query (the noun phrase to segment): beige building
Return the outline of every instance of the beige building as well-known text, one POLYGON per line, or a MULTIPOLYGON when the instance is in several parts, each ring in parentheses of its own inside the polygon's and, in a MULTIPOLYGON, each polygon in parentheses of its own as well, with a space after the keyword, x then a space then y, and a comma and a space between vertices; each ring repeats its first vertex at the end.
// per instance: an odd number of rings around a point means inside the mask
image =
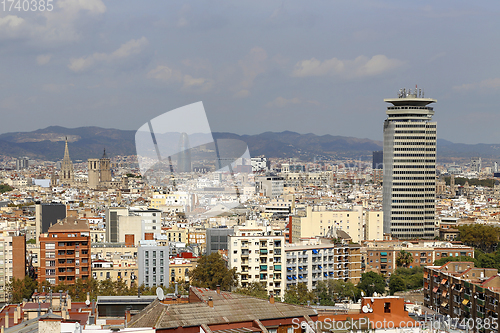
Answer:
POLYGON ((332 237, 337 229, 348 233, 354 243, 361 242, 364 238, 363 208, 360 206, 356 206, 351 210, 327 210, 325 206, 306 206, 306 217, 293 216, 292 221, 292 228, 291 232, 292 238, 292 243, 297 243, 301 238, 320 237, 332 237))
POLYGON ((383 211, 376 210, 378 211, 366 211, 364 212, 366 224, 365 225, 365 235, 364 240, 383 240, 383 211))
POLYGON ((188 241, 188 229, 179 227, 175 225, 171 227, 166 227, 162 228, 162 235, 166 237, 166 239, 167 237, 169 242, 178 242, 187 243, 188 241))
POLYGON ((92 261, 92 274, 94 279, 101 281, 108 279, 115 281, 121 280, 129 287, 137 280, 138 272, 138 268, 135 260, 105 260, 100 259, 92 261))
POLYGON ((189 272, 196 268, 196 262, 192 261, 182 258, 175 258, 172 260, 170 260, 169 267, 170 272, 169 281, 172 282, 186 283, 189 282, 189 272))

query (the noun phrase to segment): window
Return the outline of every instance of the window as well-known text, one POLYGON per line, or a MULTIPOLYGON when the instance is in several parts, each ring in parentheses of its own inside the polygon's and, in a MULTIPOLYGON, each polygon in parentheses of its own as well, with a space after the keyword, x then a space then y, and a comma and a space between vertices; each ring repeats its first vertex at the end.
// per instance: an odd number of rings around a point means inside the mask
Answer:
POLYGON ((46 243, 45 245, 45 249, 55 249, 55 243, 46 243))
POLYGON ((386 302, 385 304, 384 302, 384 313, 391 313, 390 306, 390 302, 386 302))
POLYGON ((145 258, 149 258, 149 251, 145 251, 145 258))

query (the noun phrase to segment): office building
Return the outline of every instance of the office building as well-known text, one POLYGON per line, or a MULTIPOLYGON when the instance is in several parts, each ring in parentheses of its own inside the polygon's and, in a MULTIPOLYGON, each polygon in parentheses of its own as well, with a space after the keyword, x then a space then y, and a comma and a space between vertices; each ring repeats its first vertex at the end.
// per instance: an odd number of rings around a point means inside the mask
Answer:
POLYGON ((280 196, 283 194, 284 182, 284 178, 279 176, 267 175, 269 176, 259 176, 255 177, 255 183, 256 191, 257 195, 263 196, 271 198, 275 198, 280 196))
POLYGON ((356 244, 322 244, 321 243, 308 245, 289 245, 284 249, 286 256, 286 263, 284 263, 286 268, 286 287, 302 282, 306 284, 309 290, 315 289, 318 282, 330 279, 345 281, 349 281, 356 285, 360 281, 361 275, 361 260, 360 245, 356 244))
POLYGON ((147 287, 158 286, 169 286, 169 246, 158 246, 154 240, 147 240, 145 241, 141 241, 138 250, 138 284, 139 286, 143 284, 147 287))
POLYGON ((383 180, 383 195, 384 233, 399 239, 425 238, 430 239, 435 238, 435 210, 436 136, 436 122, 431 121, 435 111, 428 105, 436 102, 436 100, 424 97, 420 89, 414 91, 402 89, 398 97, 384 100, 392 105, 387 108, 387 118, 384 123, 383 180))
POLYGON ((228 250, 228 237, 234 234, 234 230, 226 227, 227 228, 206 228, 206 251, 208 255, 214 252, 218 252, 220 250, 228 250))
POLYGON ((86 220, 80 220, 73 217, 69 217, 51 226, 46 234, 40 236, 40 266, 38 274, 38 282, 47 281, 52 284, 74 284, 77 279, 87 280, 91 274, 91 247, 90 230, 86 220))
POLYGON ((472 157, 470 161, 471 167, 471 171, 473 172, 480 173, 482 169, 482 161, 481 157, 472 157))
POLYGON ((21 157, 16 159, 16 170, 20 170, 27 169, 29 166, 29 159, 26 157, 21 157))
POLYGON ((37 202, 35 206, 35 235, 37 244, 38 244, 40 235, 48 232, 49 227, 56 223, 60 220, 66 218, 66 205, 59 203, 43 203, 37 202))
POLYGON ((131 243, 137 245, 142 240, 155 240, 161 233, 161 211, 156 209, 129 209, 126 207, 108 207, 105 214, 106 220, 106 242, 113 243, 131 243))

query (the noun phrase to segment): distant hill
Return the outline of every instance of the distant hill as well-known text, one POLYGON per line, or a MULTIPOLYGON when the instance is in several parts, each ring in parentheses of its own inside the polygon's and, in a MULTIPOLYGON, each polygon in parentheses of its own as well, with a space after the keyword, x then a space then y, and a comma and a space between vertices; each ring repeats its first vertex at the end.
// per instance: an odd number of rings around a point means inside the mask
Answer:
MULTIPOLYGON (((68 128, 56 126, 52 126, 44 129, 28 132, 5 133, 0 135, 0 155, 16 157, 23 156, 55 161, 63 159, 64 143, 67 136, 69 142, 70 155, 73 160, 83 160, 101 157, 105 148, 108 156, 125 155, 136 155, 135 144, 135 131, 127 130, 108 129, 97 127, 68 128)), ((297 158, 308 160, 327 158, 334 158, 371 159, 371 151, 382 150, 382 142, 373 140, 342 136, 306 134, 301 134, 289 131, 283 132, 267 132, 255 135, 239 135, 231 133, 212 133, 215 139, 229 138, 241 140, 247 143, 251 156, 265 155, 266 157, 297 158)), ((500 144, 459 144, 438 138, 438 160, 452 160, 456 158, 467 158, 475 156, 495 159, 500 158, 500 144)))

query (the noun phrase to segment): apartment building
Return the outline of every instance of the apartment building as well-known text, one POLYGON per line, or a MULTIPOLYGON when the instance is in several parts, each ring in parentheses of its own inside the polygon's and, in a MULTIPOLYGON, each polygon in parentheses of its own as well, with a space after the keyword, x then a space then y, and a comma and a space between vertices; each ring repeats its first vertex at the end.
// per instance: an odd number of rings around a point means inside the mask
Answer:
POLYGON ((376 242, 369 242, 365 243, 366 249, 366 256, 365 260, 366 266, 366 271, 374 271, 380 274, 388 275, 392 274, 397 267, 396 262, 399 253, 404 250, 412 255, 413 261, 407 266, 410 267, 432 265, 435 260, 451 256, 455 257, 464 256, 474 258, 474 248, 460 244, 438 241, 417 241, 411 242, 389 241, 380 241, 376 242))
POLYGON ((440 267, 436 266, 429 266, 424 268, 424 305, 432 309, 441 314, 455 318, 460 322, 464 319, 468 324, 475 323, 473 327, 468 327, 476 331, 491 331, 490 329, 495 327, 495 323, 498 319, 500 312, 500 277, 497 269, 479 268, 474 267, 474 262, 450 262, 440 267), (486 318, 490 323, 490 327, 485 329, 486 318), (476 326, 481 323, 483 328, 476 326))
POLYGON ((131 209, 124 207, 111 207, 106 209, 106 242, 113 243, 125 243, 127 236, 133 235, 135 244, 137 246, 140 240, 154 239, 161 234, 161 215, 162 211, 157 209, 131 209))
POLYGON ((8 302, 9 296, 8 289, 8 285, 12 280, 13 278, 22 279, 26 276, 26 249, 25 236, 2 236, 0 239, 0 303, 4 302, 8 302))
POLYGON ((49 228, 48 233, 40 236, 40 266, 38 274, 38 282, 47 281, 52 284, 57 284, 61 283, 70 284, 74 284, 77 279, 87 280, 91 274, 91 247, 90 230, 87 221, 77 219, 73 217, 68 217, 53 225, 49 228))
POLYGON ((122 281, 129 287, 133 285, 136 280, 138 276, 138 267, 136 263, 130 263, 124 262, 116 264, 112 261, 99 259, 92 261, 92 275, 95 280, 102 281, 107 279, 113 281, 122 281))
POLYGON ((148 287, 155 286, 169 286, 169 280, 168 276, 169 270, 169 246, 157 246, 155 241, 148 240, 146 241, 141 241, 138 250, 138 286, 143 284, 148 287))
POLYGON ((172 258, 169 263, 170 274, 169 278, 171 282, 178 282, 182 283, 189 282, 189 274, 196 266, 196 262, 183 258, 172 258))
POLYGON ((279 298, 283 298, 286 285, 284 282, 284 270, 283 261, 285 237, 280 235, 266 236, 262 231, 258 229, 251 231, 247 229, 244 235, 235 235, 229 236, 229 249, 228 250, 229 264, 230 269, 235 268, 238 274, 238 282, 244 287, 253 282, 260 282, 265 284, 268 293, 272 293, 279 298))
POLYGON ((346 281, 356 284, 360 281, 361 275, 361 260, 360 245, 356 244, 326 244, 319 243, 315 244, 303 245, 291 244, 287 245, 284 250, 285 251, 286 283, 287 287, 302 282, 306 284, 309 290, 313 290, 319 281, 331 279, 346 281))
POLYGON ((370 211, 368 210, 364 212, 365 222, 366 220, 364 240, 384 240, 383 229, 383 211, 370 211))
POLYGON ((292 229, 291 234, 293 243, 297 243, 301 238, 320 237, 334 237, 336 230, 341 230, 347 233, 355 243, 362 241, 364 236, 363 208, 360 206, 356 206, 351 210, 330 210, 325 206, 306 206, 305 217, 295 216, 292 219, 292 229))
POLYGON ((188 231, 186 228, 182 228, 176 225, 175 225, 171 227, 163 227, 162 230, 162 235, 166 237, 166 239, 167 237, 169 242, 178 242, 187 243, 188 241, 188 231))

